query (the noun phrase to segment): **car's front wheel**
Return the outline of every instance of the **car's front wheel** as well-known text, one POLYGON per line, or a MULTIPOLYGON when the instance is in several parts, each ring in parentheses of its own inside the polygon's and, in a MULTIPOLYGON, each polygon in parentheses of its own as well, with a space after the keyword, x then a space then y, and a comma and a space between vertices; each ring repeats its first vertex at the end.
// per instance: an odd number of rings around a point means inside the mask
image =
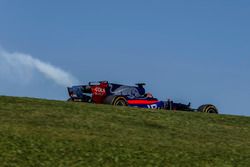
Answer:
POLYGON ((200 106, 198 109, 199 112, 203 112, 210 113, 218 114, 218 110, 214 105, 210 104, 207 104, 200 106))

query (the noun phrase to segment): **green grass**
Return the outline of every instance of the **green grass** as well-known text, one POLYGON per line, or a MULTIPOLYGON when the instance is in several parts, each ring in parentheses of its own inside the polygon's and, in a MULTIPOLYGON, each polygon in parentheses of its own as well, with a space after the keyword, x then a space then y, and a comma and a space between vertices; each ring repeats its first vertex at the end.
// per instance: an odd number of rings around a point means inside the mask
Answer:
POLYGON ((64 167, 75 166, 91 166, 95 167, 100 166, 192 166, 216 166, 220 167, 227 166, 250 166, 250 117, 246 117, 200 113, 174 112, 159 110, 151 110, 123 107, 117 107, 106 105, 99 105, 80 103, 74 103, 27 98, 7 97, 0 97, 0 166, 21 166, 25 167, 32 166, 37 167, 42 166, 47 167, 66 166, 64 167))

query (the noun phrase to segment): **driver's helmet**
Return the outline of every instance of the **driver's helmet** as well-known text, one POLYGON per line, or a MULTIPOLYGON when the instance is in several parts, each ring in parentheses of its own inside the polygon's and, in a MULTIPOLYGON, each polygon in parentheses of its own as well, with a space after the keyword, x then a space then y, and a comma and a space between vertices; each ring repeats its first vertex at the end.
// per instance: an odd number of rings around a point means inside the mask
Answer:
POLYGON ((151 93, 147 92, 146 94, 145 92, 145 97, 149 98, 153 98, 153 95, 151 93))

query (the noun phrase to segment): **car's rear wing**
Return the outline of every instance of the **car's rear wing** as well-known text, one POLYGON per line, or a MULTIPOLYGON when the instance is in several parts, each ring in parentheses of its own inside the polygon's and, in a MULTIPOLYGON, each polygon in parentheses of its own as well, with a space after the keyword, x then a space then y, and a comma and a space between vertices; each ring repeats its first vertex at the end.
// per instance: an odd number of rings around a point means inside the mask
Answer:
POLYGON ((142 87, 146 85, 145 83, 136 83, 135 85, 139 86, 137 87, 142 87))
POLYGON ((88 85, 91 86, 100 85, 102 83, 108 84, 108 81, 91 81, 93 82, 89 82, 88 85))

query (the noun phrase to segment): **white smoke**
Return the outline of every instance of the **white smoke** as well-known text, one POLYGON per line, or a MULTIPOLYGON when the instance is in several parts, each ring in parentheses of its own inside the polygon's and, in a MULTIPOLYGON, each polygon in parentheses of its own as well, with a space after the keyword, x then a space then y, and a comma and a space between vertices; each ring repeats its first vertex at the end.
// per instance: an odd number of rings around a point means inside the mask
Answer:
POLYGON ((46 78, 50 79, 56 83, 57 84, 63 86, 71 86, 74 84, 78 83, 78 80, 73 76, 69 73, 63 70, 48 63, 42 61, 27 54, 15 52, 13 53, 8 52, 3 49, 0 48, 0 76, 11 80, 12 77, 18 77, 20 78, 19 82, 28 82, 32 79, 33 75, 34 72, 37 71, 44 75, 46 78))

